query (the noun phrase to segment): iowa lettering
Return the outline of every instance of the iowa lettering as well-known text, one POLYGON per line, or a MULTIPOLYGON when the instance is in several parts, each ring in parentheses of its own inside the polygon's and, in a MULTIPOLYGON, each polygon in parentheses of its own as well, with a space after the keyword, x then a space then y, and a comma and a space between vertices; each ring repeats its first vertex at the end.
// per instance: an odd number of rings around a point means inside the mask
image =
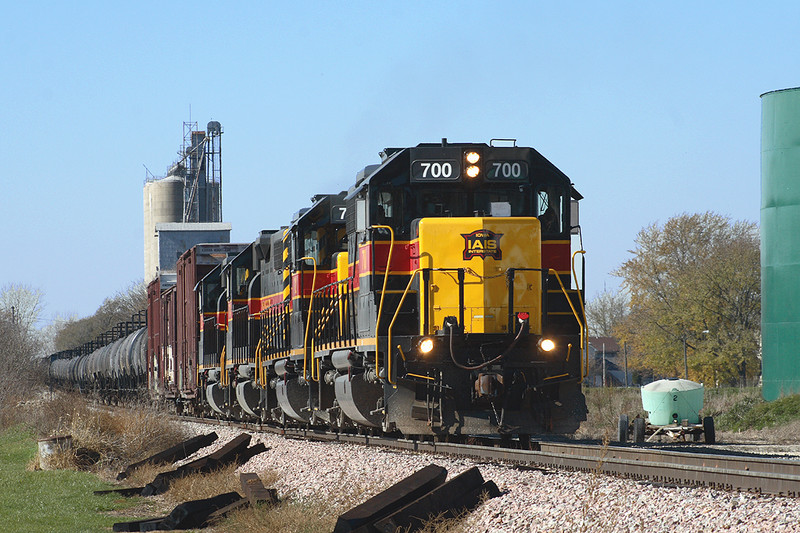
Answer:
POLYGON ((484 229, 480 229, 467 234, 461 234, 465 239, 465 247, 463 253, 463 260, 469 260, 475 257, 480 257, 482 258, 491 257, 497 260, 502 259, 502 253, 499 242, 503 234, 497 234, 489 230, 484 229))

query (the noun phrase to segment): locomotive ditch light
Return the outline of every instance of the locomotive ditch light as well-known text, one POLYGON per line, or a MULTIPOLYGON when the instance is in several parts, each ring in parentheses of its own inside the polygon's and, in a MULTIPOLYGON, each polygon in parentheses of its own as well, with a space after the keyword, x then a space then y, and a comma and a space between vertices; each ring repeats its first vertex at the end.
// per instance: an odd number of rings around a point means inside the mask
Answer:
POLYGON ((424 338, 419 341, 418 346, 420 353, 424 354, 428 354, 433 350, 434 344, 433 339, 429 338, 424 338))
POLYGON ((539 349, 544 352, 550 352, 555 349, 556 345, 553 340, 545 337, 541 337, 537 344, 539 349))

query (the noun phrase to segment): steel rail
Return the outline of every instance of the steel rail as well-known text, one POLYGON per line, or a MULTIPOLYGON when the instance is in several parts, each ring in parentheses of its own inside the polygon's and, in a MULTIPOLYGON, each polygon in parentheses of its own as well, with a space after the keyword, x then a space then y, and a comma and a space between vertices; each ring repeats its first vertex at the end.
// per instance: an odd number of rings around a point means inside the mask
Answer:
POLYGON ((747 492, 788 497, 800 497, 800 461, 735 455, 680 452, 669 450, 571 443, 533 442, 533 450, 523 450, 504 447, 444 442, 438 442, 379 436, 339 433, 310 428, 279 428, 265 425, 179 417, 180 419, 238 427, 249 430, 270 432, 290 438, 364 445, 462 457, 484 462, 500 462, 526 466, 599 473, 659 484, 706 487, 723 490, 747 492))
POLYGON ((759 457, 726 453, 706 453, 702 451, 677 451, 670 449, 625 447, 616 445, 606 446, 584 444, 576 448, 575 444, 569 443, 559 443, 541 442, 538 447, 541 451, 553 453, 574 454, 578 449, 582 455, 598 458, 613 458, 631 462, 644 461, 660 462, 690 466, 714 468, 786 475, 800 476, 800 461, 792 459, 782 459, 770 457, 759 457))

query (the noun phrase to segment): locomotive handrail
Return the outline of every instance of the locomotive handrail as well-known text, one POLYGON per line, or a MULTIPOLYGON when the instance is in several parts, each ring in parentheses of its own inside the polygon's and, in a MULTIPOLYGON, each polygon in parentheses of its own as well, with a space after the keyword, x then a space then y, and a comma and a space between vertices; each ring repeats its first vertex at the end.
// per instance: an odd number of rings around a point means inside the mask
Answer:
MULTIPOLYGON (((564 295, 572 311, 575 318, 579 325, 581 346, 582 348, 584 344, 584 324, 577 313, 573 304, 559 276, 557 271, 553 269, 549 269, 549 273, 555 274, 556 280, 557 280, 564 295)), ((581 371, 581 377, 578 383, 582 383, 585 376, 581 371)))
POLYGON ((257 344, 255 351, 255 361, 256 365, 255 374, 255 381, 263 388, 266 384, 266 373, 262 367, 262 339, 260 338, 257 344))
MULTIPOLYGON (((514 305, 514 286, 516 274, 517 271, 530 272, 542 272, 542 282, 543 287, 542 294, 541 314, 543 318, 545 314, 545 305, 544 298, 545 288, 544 277, 546 273, 545 269, 541 268, 523 267, 511 267, 506 270, 505 274, 507 278, 508 292, 508 329, 509 333, 513 333, 514 329, 515 312, 514 305)), ((544 326, 544 318, 542 321, 542 329, 544 326)))
POLYGON ((289 348, 289 341, 286 334, 286 326, 285 324, 288 305, 288 300, 283 300, 261 310, 262 323, 261 330, 261 337, 264 341, 265 346, 262 346, 262 352, 266 349, 266 360, 273 360, 288 354, 289 348))
MULTIPOLYGON (((324 306, 317 312, 315 312, 315 326, 314 333, 312 337, 312 347, 311 351, 312 357, 316 350, 316 340, 327 326, 330 316, 332 316, 332 310, 335 303, 331 306, 324 306)), ((320 298, 325 298, 324 290, 332 284, 329 285, 313 292, 319 293, 320 298)), ((314 365, 312 361, 312 375, 313 377, 314 365)))
MULTIPOLYGON (((585 255, 585 250, 581 249, 574 252, 572 256, 572 274, 575 281, 576 290, 578 294, 578 297, 584 319, 582 326, 586 330, 585 340, 588 344, 588 323, 586 319, 585 306, 582 298, 580 285, 579 285, 575 268, 575 258, 577 254, 585 255)), ((582 341, 581 347, 584 363, 584 372, 581 381, 588 375, 588 349, 582 341)), ((583 340, 583 330, 582 332, 582 338, 583 340)))
POLYGON ((226 367, 226 346, 223 346, 220 356, 220 385, 226 387, 228 386, 229 382, 227 375, 225 365, 226 367))
MULTIPOLYGON (((386 267, 384 274, 384 279, 379 306, 376 319, 375 334, 375 372, 376 376, 380 376, 379 369, 379 328, 386 289, 393 251, 394 241, 394 231, 390 226, 382 225, 373 225, 371 229, 385 229, 389 230, 390 236, 390 244, 386 267)), ((388 354, 391 350, 391 346, 389 345, 387 353, 387 359, 389 358, 388 354)))
POLYGON ((313 348, 312 353, 316 353, 317 339, 323 345, 338 342, 351 342, 355 336, 350 329, 353 321, 347 314, 348 303, 347 298, 355 277, 351 276, 345 279, 331 283, 315 290, 316 298, 316 306, 314 310, 314 317, 315 327, 312 342, 313 348), (328 331, 331 326, 331 320, 338 312, 338 331, 331 335, 328 331))
POLYGON ((203 350, 201 355, 202 361, 197 370, 198 374, 203 370, 213 367, 215 364, 215 360, 213 356, 217 354, 216 347, 216 338, 217 334, 216 319, 216 315, 202 319, 203 350), (213 332, 214 342, 213 347, 209 337, 213 335, 209 332, 213 332))
POLYGON ((314 292, 319 293, 326 290, 342 284, 352 280, 355 278, 352 276, 349 277, 342 280, 338 280, 330 283, 315 290, 314 292))
POLYGON ((392 378, 392 332, 393 326, 400 312, 403 303, 417 274, 428 269, 422 268, 417 268, 412 274, 406 288, 403 292, 396 310, 388 328, 388 336, 387 341, 389 349, 387 353, 387 379, 389 383, 394 385, 392 378))
POLYGON ((249 322, 250 316, 248 304, 234 309, 232 315, 232 323, 231 328, 233 341, 231 358, 234 364, 239 364, 244 360, 249 359, 250 336, 250 326, 249 322))
MULTIPOLYGON (((308 306, 308 311, 303 345, 304 351, 303 379, 308 379, 307 366, 309 356, 308 343, 308 335, 310 327, 312 307, 313 307, 314 294, 317 270, 317 264, 315 258, 308 256, 300 258, 300 261, 307 260, 311 260, 313 265, 312 287, 310 292, 311 294, 308 306)), ((312 368, 311 379, 314 380, 313 363, 312 361, 312 368)), ((316 380, 318 382, 318 376, 316 380)))

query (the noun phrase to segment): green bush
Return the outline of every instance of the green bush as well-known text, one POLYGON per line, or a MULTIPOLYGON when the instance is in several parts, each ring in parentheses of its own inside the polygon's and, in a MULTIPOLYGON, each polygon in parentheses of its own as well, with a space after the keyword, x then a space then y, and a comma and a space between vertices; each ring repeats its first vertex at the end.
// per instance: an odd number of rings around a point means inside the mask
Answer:
POLYGON ((750 429, 761 429, 783 425, 800 418, 800 395, 786 397, 770 402, 763 401, 760 397, 752 396, 743 397, 727 411, 720 414, 715 421, 718 428, 722 430, 733 431, 742 431, 750 429))

